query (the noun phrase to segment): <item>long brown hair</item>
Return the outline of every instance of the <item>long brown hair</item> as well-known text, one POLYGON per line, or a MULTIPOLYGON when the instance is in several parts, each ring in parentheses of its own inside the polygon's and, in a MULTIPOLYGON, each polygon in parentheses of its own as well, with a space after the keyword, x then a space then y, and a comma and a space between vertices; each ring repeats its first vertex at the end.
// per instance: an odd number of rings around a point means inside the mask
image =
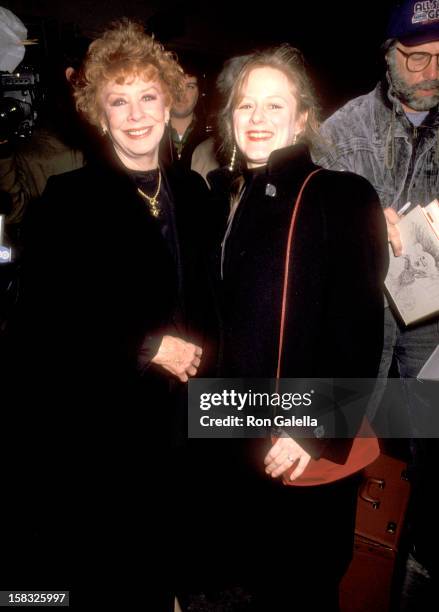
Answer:
MULTIPOLYGON (((293 87, 298 106, 297 110, 299 114, 307 112, 307 118, 303 129, 298 138, 311 143, 317 136, 319 126, 318 115, 318 108, 312 85, 307 74, 302 52, 286 43, 281 45, 252 53, 248 55, 234 58, 227 63, 221 74, 221 88, 224 99, 224 104, 218 115, 218 130, 221 141, 221 153, 226 158, 230 158, 235 144, 233 132, 233 113, 239 100, 243 85, 251 70, 257 67, 270 67, 279 70, 285 74, 293 87), (228 71, 234 72, 229 79, 228 71)), ((244 166, 242 155, 237 150, 236 161, 238 169, 244 166)))

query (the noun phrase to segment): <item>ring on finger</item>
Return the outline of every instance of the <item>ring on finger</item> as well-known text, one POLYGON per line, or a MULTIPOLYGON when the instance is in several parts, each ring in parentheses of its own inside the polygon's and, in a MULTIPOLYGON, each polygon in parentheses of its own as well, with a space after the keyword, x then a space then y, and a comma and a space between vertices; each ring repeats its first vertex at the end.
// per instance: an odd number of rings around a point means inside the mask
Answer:
POLYGON ((288 454, 287 459, 290 462, 294 462, 295 459, 294 458, 292 455, 288 454))

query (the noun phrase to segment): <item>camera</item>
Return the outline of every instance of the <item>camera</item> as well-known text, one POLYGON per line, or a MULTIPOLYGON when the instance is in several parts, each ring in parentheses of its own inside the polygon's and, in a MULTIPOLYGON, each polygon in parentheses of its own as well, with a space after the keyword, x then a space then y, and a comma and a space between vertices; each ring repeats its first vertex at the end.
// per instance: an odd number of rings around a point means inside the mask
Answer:
POLYGON ((35 126, 38 114, 38 108, 42 98, 39 74, 33 66, 27 65, 20 65, 14 73, 4 72, 0 72, 0 140, 13 138, 26 139, 30 137, 35 126))

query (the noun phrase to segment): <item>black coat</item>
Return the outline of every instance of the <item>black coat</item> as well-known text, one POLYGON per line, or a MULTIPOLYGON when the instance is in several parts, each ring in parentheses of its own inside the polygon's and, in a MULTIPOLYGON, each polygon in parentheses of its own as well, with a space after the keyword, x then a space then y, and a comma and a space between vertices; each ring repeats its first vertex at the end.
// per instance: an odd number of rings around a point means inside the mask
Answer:
POLYGON ((180 159, 172 141, 171 131, 169 127, 166 127, 162 140, 161 139, 159 154, 160 162, 166 167, 173 166, 182 167, 188 170, 191 168, 192 158, 193 153, 196 147, 208 137, 204 123, 199 119, 197 119, 182 149, 180 159))
POLYGON ((169 332, 200 342, 200 302, 204 305, 202 246, 207 190, 197 174, 170 169, 162 171, 163 181, 172 203, 175 238, 171 249, 163 237, 157 222, 151 215, 135 184, 115 160, 105 159, 73 172, 51 178, 42 199, 30 213, 26 226, 26 250, 23 267, 22 302, 25 310, 24 319, 30 330, 46 336, 48 359, 54 359, 49 350, 59 351, 57 358, 83 370, 86 362, 97 372, 102 366, 126 373, 136 371, 139 348, 149 335, 159 339, 162 334, 169 332), (74 352, 78 350, 83 357, 79 364, 61 349, 68 339, 74 352))
MULTIPOLYGON (((289 378, 372 378, 377 375, 382 347, 383 323, 383 286, 388 260, 385 222, 376 192, 365 179, 353 174, 323 170, 312 178, 305 190, 294 237, 284 337, 285 341, 281 377, 289 378)), ((223 267, 224 335, 223 375, 228 377, 271 378, 276 376, 282 292, 288 229, 297 195, 306 177, 316 168, 303 144, 273 152, 266 167, 249 173, 246 177, 246 189, 236 212, 226 244, 223 267)), ((316 437, 302 440, 301 445, 316 458, 322 456, 340 463, 345 462, 352 440, 323 440, 316 437)), ((210 172, 208 178, 217 196, 219 209, 225 209, 223 196, 227 193, 224 170, 210 172)))
MULTIPOLYGON (((110 584, 121 588, 114 595, 123 597, 124 580, 137 582, 144 589, 145 564, 138 565, 137 547, 149 554, 160 578, 169 574, 159 559, 170 558, 168 546, 173 537, 164 520, 175 490, 167 481, 174 463, 171 445, 174 411, 180 410, 180 422, 186 421, 185 386, 146 363, 166 332, 203 344, 208 336, 205 314, 215 312, 208 300, 209 290, 204 272, 203 233, 208 191, 202 178, 191 172, 163 171, 163 181, 173 208, 177 239, 171 249, 131 179, 114 159, 105 159, 73 172, 51 178, 42 199, 29 212, 26 225, 20 309, 12 333, 15 356, 13 369, 14 429, 22 432, 13 445, 15 459, 11 479, 33 495, 20 504, 32 518, 25 527, 19 522, 16 530, 25 542, 19 555, 29 554, 35 584, 55 584, 82 588, 91 577, 104 582, 110 600, 110 584), (139 349, 146 343, 152 353, 139 365, 139 349), (154 549, 152 530, 160 533, 161 543, 154 549), (73 574, 72 561, 81 569, 73 574)), ((135 588, 130 597, 139 602, 139 594, 135 588)))

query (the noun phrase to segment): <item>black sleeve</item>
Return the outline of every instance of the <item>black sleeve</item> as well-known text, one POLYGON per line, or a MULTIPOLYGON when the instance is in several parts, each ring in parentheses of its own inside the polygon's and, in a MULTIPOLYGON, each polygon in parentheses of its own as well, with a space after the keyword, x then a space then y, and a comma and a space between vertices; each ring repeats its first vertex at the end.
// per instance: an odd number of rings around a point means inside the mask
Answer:
MULTIPOLYGON (((322 456, 338 463, 346 461, 353 439, 360 426, 373 390, 380 363, 383 344, 383 323, 384 309, 383 288, 388 265, 387 231, 384 216, 375 190, 364 178, 348 173, 332 173, 331 183, 325 186, 322 208, 326 224, 325 258, 326 268, 325 313, 326 321, 320 321, 323 334, 318 345, 321 365, 318 375, 334 379, 333 400, 336 407, 333 430, 340 439, 309 438, 302 441, 305 448, 315 458, 322 456), (358 402, 346 403, 346 381, 357 394, 358 402)), ((320 437, 323 433, 321 428, 317 432, 320 437)))

